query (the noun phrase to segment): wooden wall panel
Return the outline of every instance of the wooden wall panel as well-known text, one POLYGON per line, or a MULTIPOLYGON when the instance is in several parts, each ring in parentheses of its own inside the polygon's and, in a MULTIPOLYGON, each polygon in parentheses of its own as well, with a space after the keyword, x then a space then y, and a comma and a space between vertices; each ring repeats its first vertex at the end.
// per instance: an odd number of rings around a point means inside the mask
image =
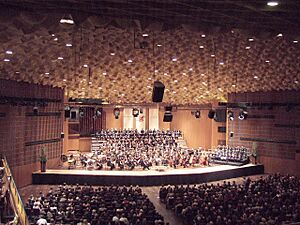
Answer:
MULTIPOLYGON (((228 121, 227 134, 228 136, 230 132, 234 132, 233 137, 228 137, 228 143, 231 145, 242 145, 252 149, 253 142, 256 141, 258 153, 258 161, 264 164, 266 172, 276 172, 296 174, 297 173, 297 163, 299 165, 296 156, 297 151, 300 149, 300 129, 298 125, 300 124, 300 107, 294 107, 290 110, 287 110, 287 106, 274 106, 270 108, 267 107, 253 108, 248 109, 249 119, 241 121, 238 118, 239 109, 233 109, 235 116, 234 121, 228 121), (255 118, 250 118, 254 115, 255 118)), ((294 91, 285 91, 287 92, 251 93, 246 93, 229 95, 229 102, 242 102, 265 103, 300 103, 300 92, 294 91)))
POLYGON ((49 87, 5 80, 0 80, 0 96, 13 97, 48 99, 55 102, 49 102, 47 106, 43 107, 39 107, 39 112, 43 113, 47 116, 27 116, 33 113, 33 106, 5 105, 0 105, 0 113, 5 113, 5 117, 0 117, 0 153, 7 157, 7 160, 14 174, 16 170, 20 171, 21 175, 16 177, 16 182, 18 186, 30 184, 31 180, 24 180, 24 171, 28 172, 31 177, 31 172, 38 168, 32 166, 32 164, 38 163, 41 147, 46 147, 46 153, 49 161, 59 158, 62 152, 63 147, 63 143, 60 136, 63 131, 63 103, 63 89, 49 87))
POLYGON ((113 113, 113 108, 104 108, 106 124, 106 129, 123 129, 123 111, 124 110, 120 109, 121 112, 120 113, 119 119, 115 119, 115 117, 113 113))
POLYGON ((191 110, 178 110, 175 112, 173 112, 173 120, 171 124, 171 129, 174 130, 181 130, 183 133, 188 146, 194 148, 202 147, 207 148, 211 148, 212 126, 212 120, 207 117, 208 111, 209 110, 201 110, 201 116, 198 120, 191 114, 191 110))

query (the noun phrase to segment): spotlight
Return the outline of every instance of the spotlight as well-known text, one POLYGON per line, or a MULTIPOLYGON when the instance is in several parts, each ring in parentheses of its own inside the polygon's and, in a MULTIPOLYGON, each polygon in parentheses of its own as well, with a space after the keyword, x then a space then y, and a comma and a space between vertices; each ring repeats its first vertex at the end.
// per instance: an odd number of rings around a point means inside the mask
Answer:
POLYGON ((234 119, 234 115, 233 111, 229 110, 227 113, 228 119, 231 121, 235 120, 234 119))
POLYGON ((196 119, 200 118, 201 112, 200 114, 200 110, 196 110, 194 113, 195 118, 198 118, 196 119))
POLYGON ((113 112, 116 120, 117 119, 118 119, 120 115, 120 109, 118 108, 114 108, 113 112))
POLYGON ((72 24, 70 25, 74 24, 74 21, 71 14, 70 14, 66 16, 64 16, 61 18, 60 23, 65 24, 72 24))
POLYGON ((212 110, 209 110, 208 114, 208 118, 213 119, 215 116, 215 110, 211 109, 212 110))
POLYGON ((85 112, 84 108, 79 108, 79 117, 81 117, 81 118, 85 116, 85 112))
POLYGON ((99 116, 100 118, 102 114, 102 110, 99 108, 98 107, 95 111, 95 116, 99 118, 99 116))
POLYGON ((138 117, 139 113, 139 109, 135 108, 132 109, 132 114, 134 117, 138 117))
POLYGON ((33 113, 34 115, 38 115, 38 108, 39 107, 35 106, 33 108, 33 113))
POLYGON ((248 116, 248 112, 244 110, 241 110, 238 117, 240 120, 246 120, 248 116))

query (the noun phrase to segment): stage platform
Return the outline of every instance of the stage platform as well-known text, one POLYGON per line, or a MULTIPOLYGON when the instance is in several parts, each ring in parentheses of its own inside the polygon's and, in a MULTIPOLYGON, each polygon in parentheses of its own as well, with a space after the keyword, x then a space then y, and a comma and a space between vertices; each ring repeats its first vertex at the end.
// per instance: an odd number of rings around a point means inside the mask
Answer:
POLYGON ((65 183, 70 184, 76 184, 105 185, 117 184, 120 185, 129 185, 152 186, 167 184, 188 184, 208 182, 237 177, 260 174, 264 174, 264 169, 263 165, 248 164, 243 166, 219 165, 209 167, 197 168, 173 169, 168 169, 159 171, 154 169, 149 170, 137 171, 100 170, 96 171, 82 170, 62 170, 58 169, 54 170, 49 169, 43 173, 39 171, 33 173, 32 176, 33 184, 61 184, 65 183))

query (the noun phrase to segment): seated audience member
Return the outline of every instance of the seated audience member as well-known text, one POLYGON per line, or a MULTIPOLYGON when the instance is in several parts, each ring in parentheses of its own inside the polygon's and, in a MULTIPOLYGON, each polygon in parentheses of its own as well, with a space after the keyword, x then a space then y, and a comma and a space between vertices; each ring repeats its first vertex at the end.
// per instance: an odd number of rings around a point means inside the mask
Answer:
POLYGON ((300 180, 292 176, 284 176, 275 174, 253 181, 245 178, 242 184, 237 184, 234 182, 225 182, 222 184, 204 184, 197 186, 188 186, 161 187, 159 195, 161 199, 161 202, 165 203, 167 208, 172 210, 183 219, 185 225, 212 224, 221 225, 225 224, 232 225, 256 225, 261 224, 263 225, 296 223, 300 223, 300 180))

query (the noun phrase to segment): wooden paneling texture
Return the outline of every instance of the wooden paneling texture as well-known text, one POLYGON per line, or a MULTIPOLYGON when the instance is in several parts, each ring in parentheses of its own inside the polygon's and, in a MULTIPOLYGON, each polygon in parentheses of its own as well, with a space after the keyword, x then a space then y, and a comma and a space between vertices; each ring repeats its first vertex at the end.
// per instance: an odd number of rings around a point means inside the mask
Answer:
POLYGON ((45 113, 54 112, 58 112, 54 115, 44 116, 27 116, 25 115, 32 112, 34 106, 15 106, 4 104, 0 105, 0 112, 5 113, 5 117, 0 117, 0 154, 2 154, 6 157, 13 172, 17 174, 16 181, 18 186, 30 184, 30 180, 24 180, 28 172, 31 176, 31 172, 39 168, 30 166, 39 162, 40 150, 43 145, 46 149, 46 153, 49 161, 59 158, 59 157, 62 152, 63 143, 60 139, 60 135, 63 130, 63 113, 61 113, 63 108, 63 89, 49 87, 5 80, 0 80, 0 96, 12 97, 48 99, 58 101, 56 102, 49 102, 47 106, 43 107, 39 107, 39 112, 45 113), (56 139, 59 141, 44 143, 56 139), (15 172, 18 167, 18 173, 15 172), (34 143, 31 145, 27 144, 29 143, 34 143))
MULTIPOLYGON (((242 145, 251 149, 253 143, 256 139, 258 152, 258 160, 265 165, 266 172, 276 172, 296 174, 299 175, 299 158, 296 157, 296 153, 299 152, 300 146, 300 127, 295 125, 300 124, 300 107, 292 107, 289 111, 287 106, 274 106, 271 108, 265 107, 248 109, 249 116, 255 115, 256 118, 250 118, 242 121, 237 118, 238 117, 239 109, 234 109, 235 117, 234 121, 228 121, 227 134, 228 136, 230 132, 234 132, 233 138, 228 137, 229 145, 242 145), (267 115, 274 115, 274 118, 267 118, 267 115)), ((277 103, 300 103, 300 92, 292 91, 285 91, 287 92, 253 93, 246 93, 230 95, 229 98, 229 102, 277 103)))

